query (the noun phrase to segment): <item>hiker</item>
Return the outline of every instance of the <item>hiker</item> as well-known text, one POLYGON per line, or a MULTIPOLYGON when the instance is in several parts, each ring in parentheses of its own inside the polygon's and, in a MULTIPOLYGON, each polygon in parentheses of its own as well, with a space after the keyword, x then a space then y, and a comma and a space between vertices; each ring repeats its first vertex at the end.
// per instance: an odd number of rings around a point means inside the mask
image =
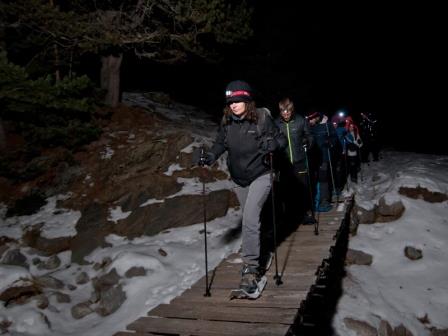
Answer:
POLYGON ((238 80, 230 82, 227 86, 225 94, 226 104, 223 117, 218 134, 212 147, 205 155, 204 164, 211 165, 227 150, 227 164, 231 178, 235 184, 235 191, 243 211, 242 226, 242 242, 241 255, 244 263, 240 288, 246 292, 252 294, 259 290, 257 285, 263 275, 264 267, 260 250, 262 232, 261 232, 261 211, 271 191, 270 167, 269 162, 266 158, 275 151, 283 149, 286 145, 286 140, 284 136, 276 126, 268 110, 264 108, 256 108, 251 86, 245 81, 238 80))
POLYGON ((307 155, 304 146, 311 147, 314 141, 305 118, 300 115, 295 113, 294 104, 290 98, 287 97, 279 101, 278 105, 280 112, 279 116, 275 120, 276 124, 288 140, 288 146, 284 149, 280 167, 280 179, 281 193, 286 220, 291 221, 301 220, 303 224, 314 224, 315 220, 312 211, 312 199, 310 199, 310 180, 307 161, 307 155))
POLYGON ((307 115, 311 133, 317 146, 313 146, 313 170, 316 175, 314 179, 316 183, 314 188, 316 197, 315 207, 317 212, 327 212, 332 209, 331 200, 331 191, 334 187, 332 179, 333 174, 331 161, 332 157, 331 152, 337 141, 337 136, 334 128, 327 116, 319 112, 312 112, 307 115))
POLYGON ((360 149, 363 145, 362 139, 361 139, 358 128, 353 121, 347 125, 347 132, 344 138, 346 145, 346 152, 350 177, 350 180, 355 183, 359 182, 358 181, 358 172, 360 171, 361 167, 360 149))
POLYGON ((361 149, 361 161, 367 164, 370 160, 368 159, 371 152, 373 161, 378 161, 379 159, 381 146, 380 143, 378 120, 373 112, 366 113, 360 113, 361 118, 359 126, 360 131, 360 135, 365 145, 361 149))
POLYGON ((333 117, 333 126, 334 126, 338 141, 337 140, 336 145, 332 151, 334 166, 334 170, 335 188, 334 192, 338 198, 342 193, 342 191, 347 181, 348 170, 346 152, 346 145, 345 136, 347 133, 346 125, 350 122, 353 122, 352 118, 344 113, 340 111, 337 115, 337 118, 333 117))

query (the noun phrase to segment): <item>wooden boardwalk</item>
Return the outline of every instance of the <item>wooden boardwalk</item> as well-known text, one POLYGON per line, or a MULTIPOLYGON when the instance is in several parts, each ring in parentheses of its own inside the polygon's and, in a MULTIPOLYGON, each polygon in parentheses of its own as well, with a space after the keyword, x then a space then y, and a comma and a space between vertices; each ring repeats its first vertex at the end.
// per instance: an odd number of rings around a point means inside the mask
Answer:
POLYGON ((168 304, 162 304, 150 311, 146 317, 142 317, 127 326, 128 331, 118 332, 114 336, 147 335, 257 335, 284 336, 296 320, 302 302, 307 296, 309 290, 316 280, 316 272, 323 260, 330 255, 330 247, 335 245, 335 235, 339 228, 344 217, 346 206, 341 203, 338 208, 334 207, 332 211, 319 214, 319 235, 314 235, 314 226, 307 226, 301 225, 280 244, 277 250, 278 260, 278 270, 283 283, 277 286, 273 278, 275 274, 275 260, 267 274, 268 278, 268 283, 260 298, 256 300, 229 300, 229 290, 239 287, 241 264, 233 262, 240 256, 234 254, 223 260, 209 276, 211 283, 211 297, 204 297, 205 287, 205 276, 180 296, 174 299, 168 304))

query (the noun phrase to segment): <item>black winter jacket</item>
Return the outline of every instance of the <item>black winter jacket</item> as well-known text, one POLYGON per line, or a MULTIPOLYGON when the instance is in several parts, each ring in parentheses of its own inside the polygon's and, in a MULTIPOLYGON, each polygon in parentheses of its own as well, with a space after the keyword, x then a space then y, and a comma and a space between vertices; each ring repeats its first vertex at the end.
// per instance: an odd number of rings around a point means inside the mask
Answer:
POLYGON ((285 122, 280 116, 275 120, 276 124, 285 136, 287 138, 288 144, 284 151, 285 154, 291 163, 296 163, 305 161, 305 152, 303 146, 305 143, 309 148, 313 145, 314 139, 309 129, 308 123, 306 121, 302 116, 296 114, 291 118, 289 122, 285 122))
POLYGON ((250 185, 256 178, 269 172, 270 167, 263 162, 268 151, 262 149, 262 142, 271 141, 275 150, 280 150, 286 147, 287 141, 270 116, 258 118, 265 121, 262 124, 258 125, 245 119, 229 118, 226 124, 222 124, 219 131, 216 139, 210 151, 215 155, 215 161, 226 151, 228 152, 227 164, 232 180, 237 184, 243 187, 250 185))
POLYGON ((323 119, 317 124, 313 126, 310 126, 311 133, 314 137, 315 142, 317 146, 313 146, 318 150, 320 158, 322 162, 329 162, 329 149, 334 148, 337 144, 338 140, 336 132, 333 125, 331 124, 326 116, 323 116, 323 119))

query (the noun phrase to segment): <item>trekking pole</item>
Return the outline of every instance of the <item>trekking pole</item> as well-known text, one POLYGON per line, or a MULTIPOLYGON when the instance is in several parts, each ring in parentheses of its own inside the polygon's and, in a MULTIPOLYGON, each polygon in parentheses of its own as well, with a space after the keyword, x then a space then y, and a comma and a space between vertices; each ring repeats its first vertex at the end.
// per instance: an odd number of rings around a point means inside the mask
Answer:
POLYGON ((281 277, 278 272, 278 266, 277 245, 277 239, 276 224, 275 203, 274 182, 274 178, 273 157, 273 153, 271 152, 269 153, 270 171, 271 190, 272 208, 273 232, 274 245, 275 267, 275 274, 274 278, 276 282, 277 287, 283 283, 281 279, 281 277))
MULTIPOLYGON (((203 211, 204 233, 204 244, 205 266, 205 291, 204 296, 206 297, 210 297, 211 295, 209 285, 208 273, 208 269, 207 234, 207 228, 206 205, 206 200, 205 179, 203 175, 202 180, 202 187, 203 211)), ((205 176, 205 151, 204 147, 201 147, 200 154, 200 160, 199 164, 202 168, 205 176)))
POLYGON ((361 150, 358 146, 358 156, 359 168, 360 178, 362 182, 364 181, 362 169, 361 154, 361 150))
MULTIPOLYGON (((336 189, 335 183, 333 171, 332 164, 330 149, 329 145, 327 148, 328 159, 330 170, 331 177, 332 183, 332 190, 334 193, 335 187, 336 189)), ((329 132, 328 123, 325 123, 327 132, 328 139, 330 137, 329 132)), ((339 203, 339 196, 337 192, 336 191, 337 203, 339 203)))
POLYGON ((344 151, 345 169, 345 177, 346 189, 347 193, 349 189, 349 175, 348 166, 347 153, 347 149, 346 140, 344 136, 344 151))
POLYGON ((319 223, 317 219, 315 217, 314 206, 312 189, 310 173, 309 164, 308 158, 307 147, 306 145, 303 146, 305 153, 305 161, 306 165, 309 189, 311 209, 311 212, 314 223, 314 234, 317 235, 319 234, 319 223))

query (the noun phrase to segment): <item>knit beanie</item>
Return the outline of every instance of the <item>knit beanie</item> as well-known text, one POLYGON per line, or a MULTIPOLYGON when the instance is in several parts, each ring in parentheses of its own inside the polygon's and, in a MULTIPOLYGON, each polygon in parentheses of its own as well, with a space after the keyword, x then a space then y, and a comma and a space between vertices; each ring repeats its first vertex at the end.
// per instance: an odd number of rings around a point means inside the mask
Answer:
POLYGON ((306 119, 310 120, 316 118, 316 117, 320 117, 322 115, 318 112, 310 112, 306 117, 306 119))
POLYGON ((252 93, 252 89, 248 83, 240 80, 236 80, 231 82, 227 85, 225 94, 226 98, 226 103, 229 104, 235 102, 249 102, 253 100, 252 93))

